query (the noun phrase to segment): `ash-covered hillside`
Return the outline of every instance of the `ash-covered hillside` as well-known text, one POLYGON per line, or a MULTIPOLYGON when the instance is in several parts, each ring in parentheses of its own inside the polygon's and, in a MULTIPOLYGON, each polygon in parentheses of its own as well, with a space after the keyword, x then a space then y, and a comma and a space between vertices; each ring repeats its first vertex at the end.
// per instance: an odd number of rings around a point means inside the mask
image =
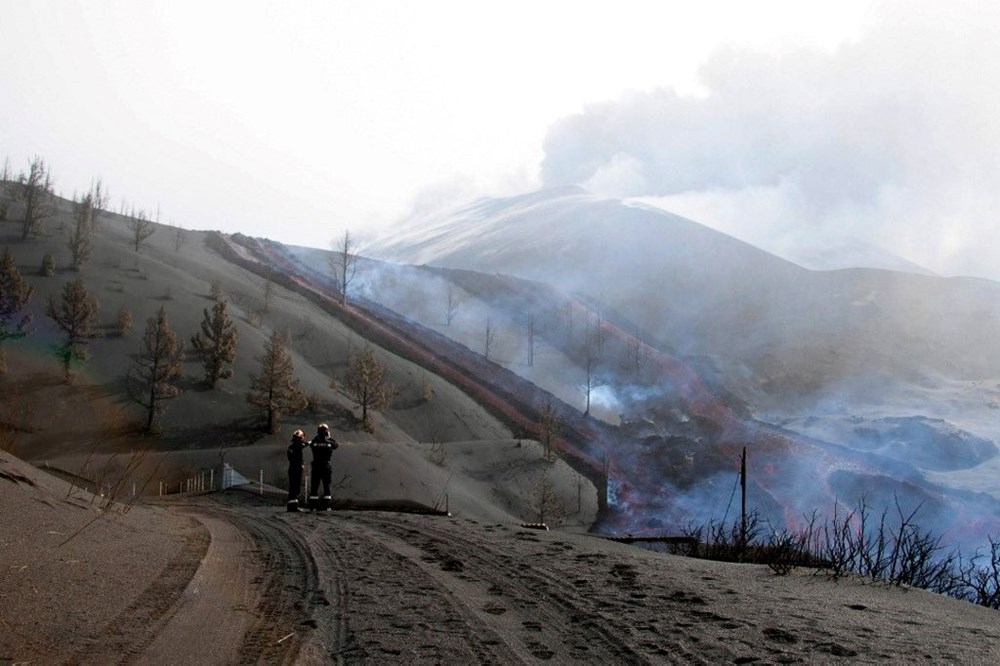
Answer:
MULTIPOLYGON (((657 347, 687 357, 701 357, 715 382, 765 420, 798 429, 805 418, 844 419, 921 418, 932 426, 907 429, 908 445, 924 452, 910 460, 930 469, 978 468, 979 472, 962 474, 954 480, 970 488, 991 489, 993 455, 962 456, 963 449, 941 445, 955 428, 991 441, 1000 436, 996 415, 1000 399, 1000 308, 1000 285, 992 281, 862 268, 822 271, 808 270, 689 220, 659 210, 596 197, 577 188, 563 188, 503 199, 489 199, 411 220, 365 248, 370 255, 398 262, 510 275, 546 283, 587 300, 598 312, 657 347)), ((846 436, 838 441, 849 447, 861 441, 846 436)), ((624 396, 607 396, 620 405, 624 396)))
MULTIPOLYGON (((530 229, 523 216, 538 207, 551 213, 550 232, 572 226, 566 210, 590 210, 590 230, 621 207, 574 191, 517 198, 511 224, 467 231, 465 245, 493 236, 494 250, 484 252, 478 270, 393 263, 360 256, 344 296, 331 268, 335 253, 235 235, 161 227, 137 249, 131 241, 128 216, 106 215, 96 231, 93 258, 77 272, 68 267, 64 251, 72 215, 67 201, 41 237, 19 241, 14 225, 4 228, 21 270, 36 287, 33 335, 10 346, 13 373, 4 379, 6 395, 18 398, 6 422, 17 432, 17 453, 35 462, 71 457, 85 467, 96 451, 109 456, 138 442, 169 455, 180 473, 224 460, 268 469, 280 485, 284 436, 262 433, 260 416, 249 411, 246 396, 266 340, 275 330, 287 330, 298 379, 310 398, 307 410, 286 417, 284 427, 326 420, 352 447, 343 490, 356 497, 416 497, 432 506, 446 494, 464 496, 482 518, 510 514, 526 520, 556 493, 562 513, 603 532, 676 533, 692 523, 724 517, 744 447, 751 457, 748 502, 772 527, 795 527, 804 515, 862 501, 866 487, 910 510, 922 506, 929 525, 961 543, 978 546, 1000 518, 996 500, 964 491, 944 478, 928 479, 926 468, 949 474, 981 469, 997 458, 992 442, 971 438, 953 424, 924 417, 915 427, 892 427, 885 446, 810 432, 762 418, 760 398, 796 394, 790 378, 765 374, 737 356, 754 347, 744 342, 728 352, 719 340, 739 338, 738 331, 714 330, 715 340, 700 340, 691 332, 709 327, 708 282, 727 286, 747 298, 764 288, 800 290, 815 274, 690 222, 675 219, 674 242, 660 257, 650 243, 664 216, 640 210, 645 235, 623 228, 604 239, 605 262, 592 270, 539 231, 505 243, 502 230, 530 229), (212 388, 203 385, 198 355, 187 356, 178 396, 164 405, 162 434, 136 440, 135 411, 125 387, 129 369, 138 354, 138 328, 162 306, 182 340, 193 334, 220 291, 227 295, 241 336, 233 376, 212 388), (77 277, 101 300, 102 318, 76 382, 63 382, 51 350, 60 334, 45 315, 45 300, 77 277), (369 347, 384 361, 395 389, 389 403, 376 410, 374 435, 360 427, 356 401, 343 389, 350 356, 369 347), (949 439, 935 449, 955 456, 947 465, 930 465, 897 438, 939 433, 949 439), (135 313, 136 332, 117 335, 113 313, 124 307, 135 313), (588 292, 587 284, 616 268, 632 280, 588 292), (525 275, 488 268, 503 256, 516 256, 525 275), (47 253, 55 255, 55 275, 41 276, 36 268, 47 253), (663 282, 642 261, 675 275, 663 282), (675 342, 670 331, 683 329, 689 336, 675 342), (388 487, 384 479, 405 479, 388 487)), ((580 234, 576 244, 596 250, 600 242, 580 234)), ((762 320, 756 334, 782 327, 762 320)), ((500 215, 512 201, 485 207, 500 215)), ((715 302, 721 319, 732 314, 715 302)), ((766 346, 786 352, 777 340, 766 346)), ((740 296, 725 296, 736 308, 740 296)))

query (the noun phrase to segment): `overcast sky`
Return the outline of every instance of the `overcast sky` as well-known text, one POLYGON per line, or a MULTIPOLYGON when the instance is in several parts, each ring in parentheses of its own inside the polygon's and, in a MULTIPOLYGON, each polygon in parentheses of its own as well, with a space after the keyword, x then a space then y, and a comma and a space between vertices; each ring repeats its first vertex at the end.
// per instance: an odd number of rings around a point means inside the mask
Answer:
POLYGON ((748 240, 763 242, 803 231, 841 229, 942 273, 999 276, 1000 188, 1000 17, 988 2, 494 2, 320 2, 46 1, 0 0, 0 154, 21 170, 35 153, 49 161, 58 189, 69 196, 100 175, 117 203, 123 199, 188 228, 217 228, 325 248, 345 228, 359 236, 384 230, 411 210, 460 197, 509 194, 570 182, 613 196, 644 197, 748 240))

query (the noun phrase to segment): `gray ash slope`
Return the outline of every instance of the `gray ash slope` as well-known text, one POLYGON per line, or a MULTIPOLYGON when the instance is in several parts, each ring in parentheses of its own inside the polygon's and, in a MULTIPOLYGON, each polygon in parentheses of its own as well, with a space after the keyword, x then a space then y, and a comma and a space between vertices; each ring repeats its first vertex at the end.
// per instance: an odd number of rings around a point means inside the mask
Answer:
MULTIPOLYGON (((905 447, 893 449, 925 469, 970 468, 994 458, 995 449, 988 446, 1000 433, 993 421, 1000 398, 1000 346, 995 343, 1000 327, 1000 285, 992 281, 863 268, 811 271, 690 220, 658 210, 600 198, 576 188, 561 188, 502 199, 485 199, 446 211, 411 219, 364 248, 365 255, 400 263, 506 274, 546 283, 589 299, 637 329, 644 339, 683 355, 707 358, 725 389, 744 401, 758 416, 796 430, 808 416, 845 423, 829 430, 842 444, 870 451, 870 444, 848 434, 851 419, 913 418, 941 426, 910 428, 903 439, 943 454, 934 460, 910 456, 905 447), (955 432, 986 441, 970 459, 946 445, 955 432)), ((966 475, 964 486, 977 489, 984 484, 966 475)))

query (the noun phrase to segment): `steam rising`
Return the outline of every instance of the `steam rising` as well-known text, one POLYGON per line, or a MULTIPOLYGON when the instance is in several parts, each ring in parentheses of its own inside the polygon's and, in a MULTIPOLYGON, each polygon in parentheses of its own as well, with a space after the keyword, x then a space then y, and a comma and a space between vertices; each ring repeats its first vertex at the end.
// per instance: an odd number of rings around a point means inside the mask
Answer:
POLYGON ((681 96, 669 88, 629 93, 617 100, 591 106, 552 125, 546 139, 542 178, 547 186, 580 184, 601 194, 619 197, 654 197, 667 208, 772 250, 792 252, 804 233, 842 231, 942 273, 999 276, 1000 249, 984 250, 982 240, 1000 231, 995 212, 1000 206, 1000 84, 1000 72, 985 65, 1000 59, 997 10, 967 3, 919 12, 907 4, 895 16, 886 11, 880 24, 858 41, 830 53, 804 50, 768 54, 734 47, 717 53, 701 70, 705 96, 681 96))

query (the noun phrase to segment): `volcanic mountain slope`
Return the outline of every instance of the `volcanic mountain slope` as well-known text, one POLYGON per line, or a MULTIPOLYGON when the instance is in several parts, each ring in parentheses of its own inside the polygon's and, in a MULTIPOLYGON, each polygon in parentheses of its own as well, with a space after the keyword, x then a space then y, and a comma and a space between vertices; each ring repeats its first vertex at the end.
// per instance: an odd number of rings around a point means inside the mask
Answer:
POLYGON ((1000 296, 1000 285, 986 280, 938 277, 868 269, 810 271, 696 223, 653 208, 629 206, 617 200, 601 199, 573 187, 502 199, 488 199, 429 218, 413 219, 365 248, 366 254, 396 262, 511 274, 587 295, 632 321, 649 338, 687 355, 709 354, 731 369, 729 382, 743 396, 762 409, 806 404, 828 396, 832 386, 867 397, 888 382, 912 383, 936 374, 962 379, 1000 376, 1000 347, 992 343, 1000 326, 1000 314, 993 305, 1000 296))
MULTIPOLYGON (((836 503, 857 504, 871 487, 882 507, 896 501, 908 511, 923 506, 923 519, 963 544, 978 544, 990 530, 1000 529, 1000 505, 986 497, 952 491, 929 483, 907 463, 797 435, 751 418, 741 403, 709 379, 696 359, 687 359, 642 341, 610 320, 602 319, 589 304, 541 283, 468 271, 392 266, 366 261, 356 275, 351 308, 330 307, 365 336, 448 379, 507 422, 514 430, 535 429, 545 409, 553 409, 561 423, 560 447, 564 456, 602 489, 599 498, 607 502, 595 529, 616 532, 676 532, 688 524, 722 517, 742 446, 749 448, 755 470, 749 493, 752 504, 772 526, 793 526, 812 511, 831 510, 836 503), (439 309, 426 325, 419 323, 431 302, 441 306, 442 282, 459 291, 465 300, 475 299, 475 325, 482 326, 480 317, 519 326, 523 343, 526 322, 530 322, 538 351, 548 357, 549 382, 571 381, 574 368, 588 364, 588 354, 599 348, 589 367, 601 377, 602 387, 622 397, 620 419, 610 424, 545 392, 527 378, 534 366, 519 353, 516 360, 489 355, 457 321, 442 323, 439 309), (457 341, 460 337, 473 341, 470 347, 457 341)), ((329 283, 320 252, 252 239, 232 237, 240 249, 223 252, 255 271, 281 270, 282 278, 316 297, 329 283)), ((995 448, 988 443, 981 455, 996 456, 995 448)))

